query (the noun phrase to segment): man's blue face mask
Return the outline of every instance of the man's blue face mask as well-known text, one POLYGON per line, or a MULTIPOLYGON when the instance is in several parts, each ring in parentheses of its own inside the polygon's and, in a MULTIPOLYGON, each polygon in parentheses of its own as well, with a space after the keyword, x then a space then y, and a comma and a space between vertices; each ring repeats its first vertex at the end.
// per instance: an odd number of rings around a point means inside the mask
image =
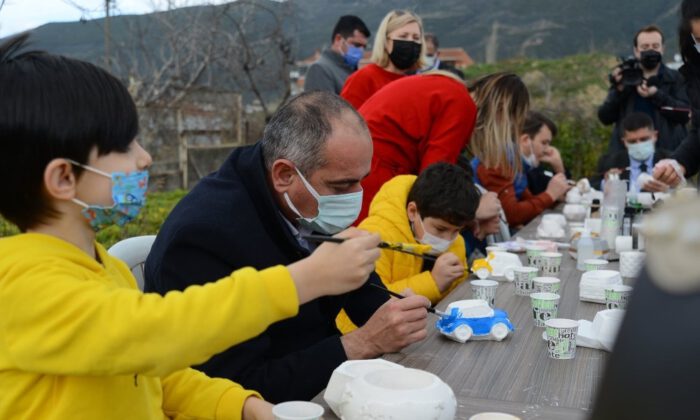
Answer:
POLYGON ((332 235, 345 229, 351 225, 357 218, 360 212, 362 204, 363 190, 353 193, 333 195, 321 195, 315 190, 298 169, 295 166, 295 169, 306 188, 318 203, 318 212, 316 216, 312 218, 307 218, 302 215, 294 205, 286 192, 284 193, 284 197, 289 207, 298 217, 299 224, 313 231, 332 235))
POLYGON ((348 47, 346 53, 343 55, 344 61, 348 66, 354 69, 357 67, 364 54, 364 48, 355 46, 351 44, 347 44, 348 47))

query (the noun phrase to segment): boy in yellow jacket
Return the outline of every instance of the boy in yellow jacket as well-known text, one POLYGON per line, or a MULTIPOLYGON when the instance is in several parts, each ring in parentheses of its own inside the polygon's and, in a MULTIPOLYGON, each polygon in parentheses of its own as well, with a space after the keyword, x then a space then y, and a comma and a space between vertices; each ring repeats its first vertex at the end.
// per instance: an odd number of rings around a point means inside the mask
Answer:
MULTIPOLYGON (((391 242, 431 244, 433 253, 439 255, 434 264, 412 255, 383 249, 375 270, 389 290, 400 293, 407 289, 427 297, 434 305, 467 277, 465 239, 458 233, 474 220, 480 194, 465 170, 456 165, 445 163, 437 163, 428 167, 419 175, 399 175, 386 182, 371 202, 368 217, 359 224, 360 229, 380 234, 383 241, 391 242)), ((356 328, 342 310, 335 322, 342 333, 346 333, 356 328)))
POLYGON ((297 314, 299 305, 323 295, 343 293, 363 285, 378 257, 378 236, 350 230, 343 235, 349 239, 338 246, 322 245, 309 257, 294 264, 261 270, 241 269, 217 282, 165 295, 141 294, 127 265, 107 254, 95 240, 95 231, 110 224, 122 224, 134 218, 143 204, 151 156, 134 140, 138 128, 136 108, 125 87, 113 76, 91 64, 40 52, 20 52, 28 35, 20 35, 0 46, 0 215, 20 227, 22 234, 0 240, 0 419, 195 419, 272 419, 271 405, 229 380, 213 379, 187 367, 259 334, 274 322, 297 314))

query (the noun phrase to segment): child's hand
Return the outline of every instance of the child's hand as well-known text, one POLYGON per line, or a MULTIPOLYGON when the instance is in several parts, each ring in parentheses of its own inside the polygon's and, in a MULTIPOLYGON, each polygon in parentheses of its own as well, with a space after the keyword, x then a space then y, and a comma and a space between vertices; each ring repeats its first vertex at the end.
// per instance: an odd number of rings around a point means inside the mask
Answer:
POLYGON ((347 239, 340 244, 326 242, 320 245, 312 255, 289 266, 289 268, 296 285, 300 303, 304 303, 321 296, 342 294, 358 288, 364 284, 375 267, 374 263, 380 257, 380 251, 378 247, 380 240, 379 235, 354 228, 350 228, 335 236, 347 239))
POLYGON ((450 252, 446 252, 438 257, 431 272, 431 273, 441 293, 448 289, 452 282, 462 277, 465 272, 465 268, 456 255, 450 252))
POLYGON ((245 401, 243 408, 242 419, 245 420, 273 420, 272 409, 273 405, 259 398, 255 397, 248 397, 245 401))

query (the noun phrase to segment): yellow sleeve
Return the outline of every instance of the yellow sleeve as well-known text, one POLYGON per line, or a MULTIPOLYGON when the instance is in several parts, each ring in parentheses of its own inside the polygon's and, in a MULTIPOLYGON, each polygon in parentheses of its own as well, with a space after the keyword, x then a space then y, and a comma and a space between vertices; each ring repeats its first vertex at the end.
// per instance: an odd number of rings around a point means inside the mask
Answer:
POLYGON ((178 420, 199 419, 238 420, 242 418, 243 406, 247 398, 252 396, 261 398, 257 392, 245 389, 233 382, 226 379, 211 378, 203 373, 190 368, 186 368, 170 374, 162 380, 163 392, 163 411, 170 418, 178 420))
POLYGON ((287 268, 279 266, 260 271, 249 268, 240 269, 218 282, 190 287, 183 292, 173 291, 164 296, 116 286, 106 277, 78 278, 70 273, 70 266, 55 264, 31 264, 27 263, 5 275, 0 283, 0 340, 6 344, 6 356, 13 366, 28 372, 59 375, 104 375, 137 374, 161 377, 186 367, 204 362, 211 356, 262 333, 270 324, 297 314, 299 304, 295 286, 287 268))
POLYGON ((424 272, 399 280, 393 281, 390 283, 386 281, 382 276, 382 280, 389 289, 395 292, 400 293, 407 288, 410 288, 414 293, 422 295, 426 297, 434 304, 438 302, 441 298, 440 292, 430 272, 428 271, 422 271, 424 272))

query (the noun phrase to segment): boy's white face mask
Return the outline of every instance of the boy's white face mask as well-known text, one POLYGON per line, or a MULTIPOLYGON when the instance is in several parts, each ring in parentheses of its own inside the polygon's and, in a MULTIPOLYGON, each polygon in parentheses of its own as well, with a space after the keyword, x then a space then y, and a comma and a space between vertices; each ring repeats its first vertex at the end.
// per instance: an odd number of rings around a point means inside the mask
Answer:
POLYGON ((432 249, 440 253, 442 253, 448 250, 456 238, 449 240, 444 239, 431 234, 427 231, 420 215, 418 215, 417 219, 421 225, 423 232, 422 238, 416 240, 423 245, 430 245, 432 249))

